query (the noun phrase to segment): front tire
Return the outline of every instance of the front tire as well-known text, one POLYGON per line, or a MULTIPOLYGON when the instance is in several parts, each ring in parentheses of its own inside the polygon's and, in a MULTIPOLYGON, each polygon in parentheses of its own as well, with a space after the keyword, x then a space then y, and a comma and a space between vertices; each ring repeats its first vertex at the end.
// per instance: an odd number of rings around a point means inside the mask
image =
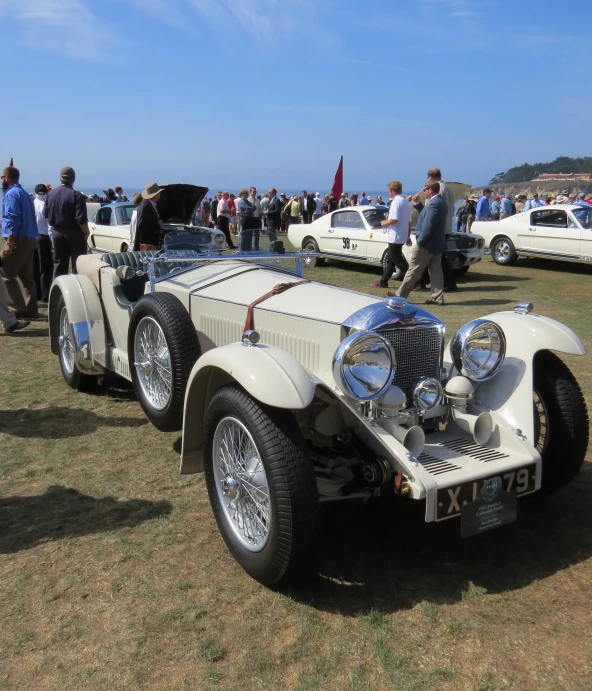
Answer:
POLYGON ((227 547, 240 566, 253 578, 264 585, 270 586, 317 573, 316 544, 319 532, 319 507, 317 485, 313 466, 304 440, 291 412, 264 407, 237 386, 227 386, 214 393, 206 413, 204 441, 205 479, 214 516, 227 547))
POLYGON ((537 354, 534 364, 534 395, 535 445, 542 458, 542 480, 541 493, 547 494, 557 491, 569 483, 579 471, 584 460, 588 445, 589 429, 588 413, 584 397, 575 378, 567 366, 553 353, 546 351, 537 354))
MULTIPOLYGON (((302 252, 312 252, 319 253, 319 248, 317 242, 312 238, 306 238, 302 244, 302 252)), ((324 258, 318 258, 314 257, 307 260, 309 268, 313 268, 322 266, 326 263, 324 258)))
POLYGON ((491 254, 494 262, 500 265, 513 265, 517 260, 518 256, 511 240, 506 237, 501 237, 496 239, 493 245, 491 254))
POLYGON ((86 390, 93 386, 97 380, 97 376, 89 375, 81 373, 77 368, 75 362, 75 347, 70 328, 70 323, 67 309, 63 295, 59 300, 57 308, 58 322, 58 350, 60 366, 64 379, 69 386, 78 391, 86 390))
POLYGON ((155 293, 141 297, 132 313, 128 335, 129 364, 135 393, 149 421, 161 431, 175 431, 182 429, 184 398, 190 373, 200 354, 199 344, 195 328, 184 306, 175 296, 165 293, 155 293))

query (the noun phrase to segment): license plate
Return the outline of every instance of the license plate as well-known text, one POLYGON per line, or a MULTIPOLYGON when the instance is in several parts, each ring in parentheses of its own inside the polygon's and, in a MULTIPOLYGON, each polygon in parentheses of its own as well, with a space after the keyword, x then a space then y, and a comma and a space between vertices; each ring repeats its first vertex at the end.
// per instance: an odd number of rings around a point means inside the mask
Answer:
POLYGON ((439 489, 437 493, 436 514, 436 522, 460 516, 463 507, 477 499, 486 481, 497 478, 501 484, 501 489, 506 492, 516 492, 517 497, 533 492, 536 485, 536 464, 529 465, 513 470, 463 483, 456 486, 439 489))

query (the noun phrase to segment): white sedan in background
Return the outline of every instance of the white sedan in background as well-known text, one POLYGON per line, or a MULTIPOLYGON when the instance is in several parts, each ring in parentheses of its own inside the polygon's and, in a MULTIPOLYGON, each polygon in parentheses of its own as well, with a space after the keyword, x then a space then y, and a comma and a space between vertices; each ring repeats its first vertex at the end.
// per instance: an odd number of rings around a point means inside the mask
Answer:
MULTIPOLYGON (((159 215, 164 224, 165 232, 185 229, 203 232, 204 244, 211 245, 213 249, 225 249, 225 235, 219 230, 202 227, 192 226, 196 211, 208 191, 208 188, 189 184, 169 184, 162 186, 163 190, 157 205, 159 215)), ((105 205, 94 203, 86 204, 89 221, 89 235, 88 244, 91 250, 106 252, 125 252, 131 247, 130 224, 135 205, 130 202, 117 202, 105 205)))
POLYGON ((472 230, 482 235, 494 261, 502 265, 512 265, 520 256, 553 259, 582 263, 592 261, 592 205, 561 205, 557 204, 538 208, 498 221, 482 221, 473 223, 472 230))
MULTIPOLYGON (((330 212, 310 224, 300 224, 290 225, 287 237, 293 246, 309 252, 322 252, 327 258, 370 264, 384 265, 388 242, 387 228, 381 227, 381 221, 388 217, 388 207, 356 206, 330 212)), ((455 232, 451 231, 447 238, 447 257, 454 272, 458 275, 466 273, 471 265, 480 261, 484 251, 483 240, 479 235, 455 232)), ((409 262, 412 247, 403 246, 403 253, 409 262)), ((311 259, 311 265, 322 265, 324 258, 311 259)), ((392 278, 397 281, 400 277, 398 268, 392 278)), ((412 243, 415 244, 415 234, 412 230, 412 243)))

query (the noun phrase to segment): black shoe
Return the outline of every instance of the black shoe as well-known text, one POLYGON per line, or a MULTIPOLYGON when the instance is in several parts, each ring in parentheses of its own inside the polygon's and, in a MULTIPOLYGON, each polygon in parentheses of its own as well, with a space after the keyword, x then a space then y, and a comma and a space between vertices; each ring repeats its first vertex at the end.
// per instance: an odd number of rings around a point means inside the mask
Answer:
POLYGON ((11 326, 4 329, 4 334, 8 335, 14 333, 19 330, 23 329, 31 323, 28 321, 17 321, 11 326))

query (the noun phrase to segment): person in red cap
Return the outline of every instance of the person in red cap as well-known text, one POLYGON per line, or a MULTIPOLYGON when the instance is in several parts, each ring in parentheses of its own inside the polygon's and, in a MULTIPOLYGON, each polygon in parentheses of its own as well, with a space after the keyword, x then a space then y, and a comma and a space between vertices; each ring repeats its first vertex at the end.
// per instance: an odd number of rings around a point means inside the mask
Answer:
POLYGON ((491 205, 491 216, 492 220, 500 220, 501 203, 500 205, 501 199, 501 195, 496 195, 491 205))

